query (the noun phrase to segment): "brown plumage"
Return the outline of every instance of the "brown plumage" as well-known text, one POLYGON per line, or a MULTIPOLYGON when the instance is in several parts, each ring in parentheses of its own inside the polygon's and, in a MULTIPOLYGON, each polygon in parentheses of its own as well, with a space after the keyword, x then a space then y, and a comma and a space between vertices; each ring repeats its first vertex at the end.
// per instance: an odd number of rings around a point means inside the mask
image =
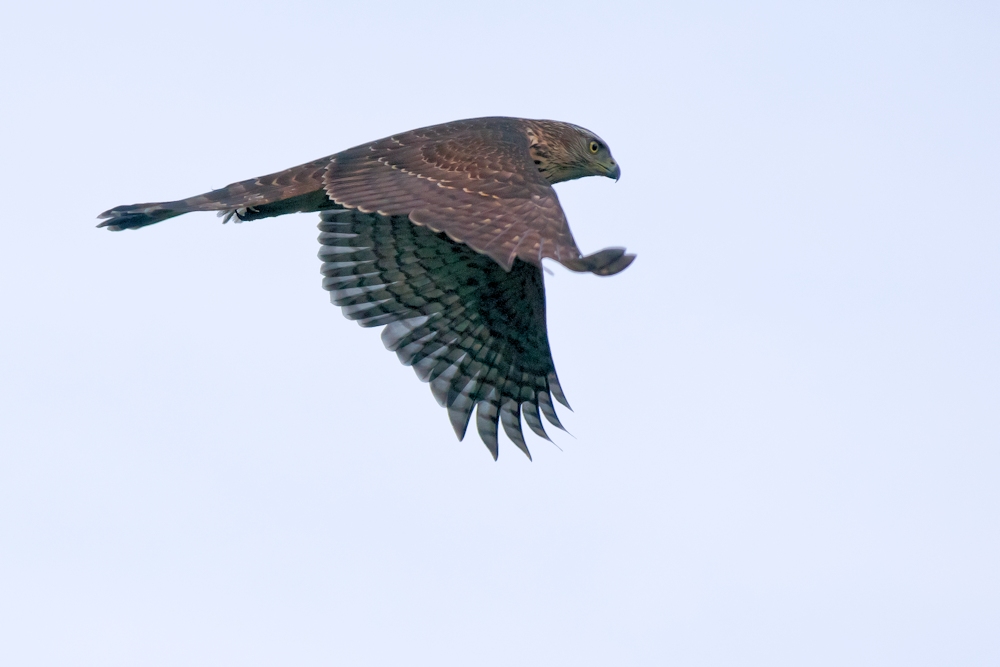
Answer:
POLYGON ((402 133, 280 172, 179 201, 119 206, 101 214, 101 226, 114 231, 143 227, 187 212, 216 210, 227 219, 249 220, 303 211, 322 211, 320 243, 324 286, 347 317, 364 326, 384 326, 382 341, 431 386, 436 399, 447 408, 458 438, 463 439, 474 406, 480 435, 496 459, 498 421, 512 441, 531 458, 521 432, 521 416, 538 435, 546 437, 538 412, 559 428, 551 397, 568 406, 555 373, 547 340, 541 259, 550 257, 573 271, 610 275, 625 269, 635 257, 615 247, 582 257, 551 184, 590 175, 618 178, 621 172, 603 141, 588 130, 561 122, 497 117, 457 121, 402 133))

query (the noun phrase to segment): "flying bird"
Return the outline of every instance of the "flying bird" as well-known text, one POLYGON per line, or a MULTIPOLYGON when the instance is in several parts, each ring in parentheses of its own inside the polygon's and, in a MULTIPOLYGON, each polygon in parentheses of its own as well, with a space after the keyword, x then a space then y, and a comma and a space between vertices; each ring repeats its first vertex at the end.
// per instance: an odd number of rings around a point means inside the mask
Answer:
POLYGON ((437 401, 445 407, 459 440, 463 439, 475 407, 477 431, 495 460, 498 455, 498 423, 515 445, 531 458, 522 433, 521 417, 533 432, 548 440, 539 413, 561 430, 552 399, 569 407, 556 374, 547 338, 542 260, 550 257, 572 271, 608 276, 624 270, 636 256, 611 247, 584 257, 577 247, 552 184, 588 176, 620 177, 620 169, 605 142, 593 132, 567 122, 491 117, 456 121, 401 133, 295 167, 182 200, 118 206, 100 214, 101 226, 113 231, 141 228, 188 212, 215 211, 226 220, 246 221, 298 212, 319 212, 323 286, 344 315, 365 327, 383 326, 381 341, 430 386, 437 401))

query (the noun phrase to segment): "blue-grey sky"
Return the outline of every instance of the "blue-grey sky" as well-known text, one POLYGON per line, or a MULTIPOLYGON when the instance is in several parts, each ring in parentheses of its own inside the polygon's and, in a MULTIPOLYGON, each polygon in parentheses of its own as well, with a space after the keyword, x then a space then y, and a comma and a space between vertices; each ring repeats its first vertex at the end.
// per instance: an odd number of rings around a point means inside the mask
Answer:
POLYGON ((9 3, 0 10, 0 172, 3 239, 0 250, 0 660, 4 665, 1000 665, 1000 12, 995 3, 533 3, 175 3, 9 3), (460 443, 427 387, 383 348, 377 334, 345 320, 319 285, 315 214, 223 226, 211 213, 186 216, 131 233, 95 230, 95 215, 113 205, 178 198, 301 163, 393 132, 482 114, 553 118, 587 126, 607 140, 622 167, 622 180, 586 179, 556 188, 583 251, 624 244, 639 258, 613 278, 571 274, 555 264, 546 280, 552 354, 574 412, 560 412, 573 437, 555 433, 557 448, 528 434, 532 463, 503 438, 497 464, 473 433, 460 443))

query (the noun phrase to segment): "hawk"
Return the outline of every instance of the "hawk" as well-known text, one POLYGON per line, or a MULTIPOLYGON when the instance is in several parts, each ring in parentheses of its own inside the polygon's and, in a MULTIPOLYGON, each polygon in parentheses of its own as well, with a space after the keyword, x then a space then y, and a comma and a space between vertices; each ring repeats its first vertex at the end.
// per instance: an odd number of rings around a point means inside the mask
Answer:
POLYGON ((531 459, 522 431, 521 417, 533 432, 548 440, 539 414, 561 430, 552 399, 569 407, 556 375, 547 337, 542 259, 551 258, 571 270, 606 276, 620 272, 635 259, 622 248, 609 248, 584 257, 578 249, 552 184, 595 174, 618 180, 621 171, 604 140, 582 127, 557 121, 491 117, 456 121, 401 133, 276 173, 177 201, 118 206, 101 214, 99 226, 114 231, 144 227, 192 211, 216 211, 224 220, 246 221, 298 212, 321 212, 320 234, 323 286, 346 317, 365 327, 383 326, 381 341, 406 365, 411 365, 446 410, 459 440, 463 439, 475 407, 477 431, 495 460, 498 455, 498 426, 531 459))

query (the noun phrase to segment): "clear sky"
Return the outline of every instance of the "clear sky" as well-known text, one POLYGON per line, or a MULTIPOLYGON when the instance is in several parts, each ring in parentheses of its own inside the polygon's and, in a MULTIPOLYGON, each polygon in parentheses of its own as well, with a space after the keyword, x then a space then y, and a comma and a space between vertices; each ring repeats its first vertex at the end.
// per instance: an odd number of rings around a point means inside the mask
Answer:
POLYGON ((348 3, 175 1, 167 3, 6 3, 0 11, 0 194, 0 663, 7 665, 997 665, 1000 661, 1000 16, 996 3, 677 3, 348 3), (474 433, 459 443, 429 390, 367 331, 344 319, 321 288, 314 213, 223 227, 213 214, 190 215, 134 232, 95 230, 96 214, 115 205, 183 197, 303 162, 409 128, 484 114, 568 120, 601 134, 622 166, 622 180, 586 179, 556 188, 583 251, 626 245, 639 259, 611 279, 570 273, 555 264, 546 278, 553 357, 574 412, 560 412, 573 437, 555 433, 556 447, 528 434, 534 463, 503 438, 497 464, 474 433))

